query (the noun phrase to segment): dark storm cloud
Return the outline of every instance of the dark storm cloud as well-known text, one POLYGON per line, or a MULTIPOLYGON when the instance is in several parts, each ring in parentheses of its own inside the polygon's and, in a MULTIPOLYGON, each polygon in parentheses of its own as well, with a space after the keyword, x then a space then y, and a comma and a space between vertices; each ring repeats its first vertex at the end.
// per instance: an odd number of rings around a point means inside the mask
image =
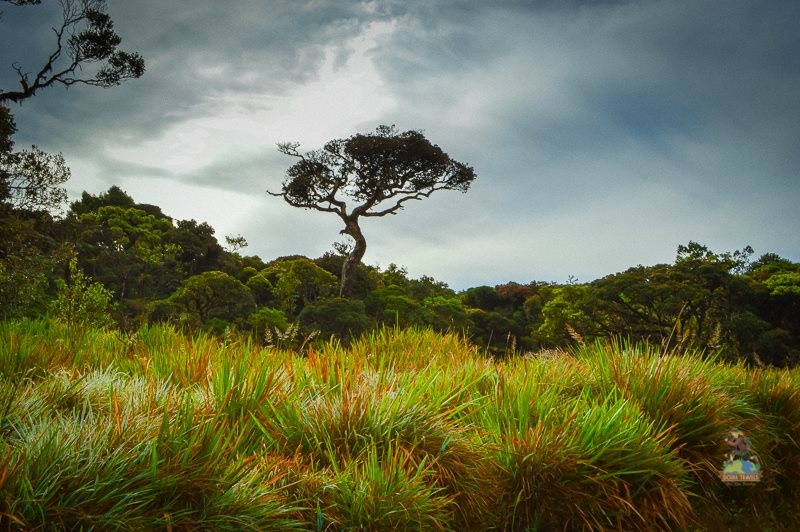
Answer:
MULTIPOLYGON (((555 215, 566 212, 592 220, 604 203, 629 215, 628 227, 648 227, 652 235, 666 235, 670 240, 636 242, 642 261, 667 260, 681 238, 712 238, 711 246, 744 246, 754 234, 745 230, 723 236, 726 226, 765 227, 769 206, 780 207, 782 215, 798 222, 791 205, 800 198, 797 179, 800 127, 800 86, 797 73, 799 4, 786 2, 691 2, 589 3, 582 5, 502 9, 483 7, 461 11, 458 17, 430 16, 401 26, 386 49, 385 74, 408 101, 422 102, 412 113, 414 122, 472 150, 470 158, 482 176, 468 200, 475 213, 486 207, 515 204, 519 208, 502 210, 485 225, 487 233, 508 234, 504 227, 519 226, 523 209, 530 233, 546 231, 555 215), (635 205, 620 204, 621 199, 655 204, 669 200, 652 185, 669 186, 672 204, 663 206, 664 212, 680 212, 689 219, 662 218, 654 209, 649 217, 634 218, 635 205), (703 221, 695 237, 679 225, 696 226, 703 221), (668 252, 653 253, 658 246, 668 252)), ((799 238, 787 229, 756 239, 796 256, 799 238)), ((573 234, 552 232, 548 247, 555 250, 569 237, 583 244, 603 233, 595 224, 573 234)), ((595 261, 617 268, 636 260, 630 251, 622 253, 592 256, 595 261)), ((778 226, 791 227, 786 217, 778 226)), ((618 226, 621 240, 627 228, 618 226)))

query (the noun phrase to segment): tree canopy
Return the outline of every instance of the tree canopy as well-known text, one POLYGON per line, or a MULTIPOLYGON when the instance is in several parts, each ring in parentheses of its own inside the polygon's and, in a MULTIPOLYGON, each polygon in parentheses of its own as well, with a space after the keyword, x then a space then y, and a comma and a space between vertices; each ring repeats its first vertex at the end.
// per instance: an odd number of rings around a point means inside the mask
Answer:
POLYGON ((340 285, 340 295, 350 295, 350 275, 356 265, 360 263, 366 251, 367 243, 359 224, 361 217, 380 217, 399 212, 408 201, 425 199, 438 190, 454 190, 466 192, 476 177, 473 168, 450 158, 440 147, 430 142, 420 131, 412 130, 400 132, 393 126, 383 125, 370 134, 356 134, 346 139, 331 140, 321 149, 302 154, 298 151, 299 143, 283 143, 278 146, 279 152, 300 159, 288 169, 280 192, 267 192, 272 195, 282 197, 291 206, 333 213, 340 217, 346 227, 340 232, 353 238, 353 247, 343 264, 340 285))

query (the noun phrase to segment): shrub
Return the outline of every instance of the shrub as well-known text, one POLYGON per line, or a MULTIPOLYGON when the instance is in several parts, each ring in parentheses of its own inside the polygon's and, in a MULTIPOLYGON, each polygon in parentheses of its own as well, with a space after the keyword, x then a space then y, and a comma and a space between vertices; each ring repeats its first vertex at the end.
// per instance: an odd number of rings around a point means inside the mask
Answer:
POLYGON ((52 312, 55 319, 65 324, 71 329, 101 328, 110 325, 112 321, 110 313, 111 308, 112 294, 99 283, 93 281, 82 273, 77 265, 77 261, 73 259, 69 265, 69 282, 59 279, 57 283, 57 297, 52 306, 52 312))

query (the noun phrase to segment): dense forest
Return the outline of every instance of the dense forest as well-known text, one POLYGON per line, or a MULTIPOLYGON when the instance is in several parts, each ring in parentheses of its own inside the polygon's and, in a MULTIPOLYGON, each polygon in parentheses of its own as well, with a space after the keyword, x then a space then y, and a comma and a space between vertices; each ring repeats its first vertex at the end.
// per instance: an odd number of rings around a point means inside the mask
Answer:
POLYGON ((338 286, 347 250, 335 249, 315 258, 292 256, 265 259, 244 254, 246 237, 228 235, 222 244, 209 224, 192 220, 175 220, 155 205, 141 204, 116 185, 101 194, 83 193, 80 199, 69 204, 62 183, 70 176, 61 158, 31 151, 14 151, 12 138, 15 128, 10 112, 2 106, 2 196, 0 240, 0 316, 4 319, 47 316, 74 324, 103 325, 133 332, 145 323, 170 322, 187 331, 250 335, 259 342, 295 345, 334 338, 346 344, 366 331, 382 326, 419 326, 461 334, 472 343, 496 356, 540 351, 612 337, 647 341, 666 349, 699 349, 760 365, 788 366, 800 362, 800 265, 769 252, 754 259, 750 248, 732 252, 715 252, 694 241, 678 248, 674 263, 635 267, 587 283, 511 282, 495 286, 480 286, 457 292, 432 277, 410 278, 404 267, 393 264, 384 269, 358 263, 351 275, 348 297, 339 297, 338 286))

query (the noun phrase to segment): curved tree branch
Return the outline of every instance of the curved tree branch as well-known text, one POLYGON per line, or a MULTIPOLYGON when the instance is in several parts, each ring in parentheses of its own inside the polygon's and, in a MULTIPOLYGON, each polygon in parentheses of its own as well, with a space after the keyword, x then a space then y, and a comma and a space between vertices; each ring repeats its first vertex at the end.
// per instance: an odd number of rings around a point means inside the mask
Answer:
MULTIPOLYGON (((145 71, 144 59, 138 54, 116 50, 122 39, 113 30, 113 22, 106 12, 105 0, 60 0, 62 8, 62 21, 60 27, 52 29, 56 36, 55 48, 33 78, 18 63, 11 66, 17 74, 20 90, 0 91, 0 102, 11 101, 18 103, 36 94, 40 90, 58 83, 67 87, 76 84, 83 84, 104 87, 116 86, 126 80, 140 77, 145 71), (84 67, 92 64, 100 64, 93 74, 83 75, 84 67)), ((13 5, 28 5, 41 3, 34 0, 18 0, 9 2, 13 5)))

